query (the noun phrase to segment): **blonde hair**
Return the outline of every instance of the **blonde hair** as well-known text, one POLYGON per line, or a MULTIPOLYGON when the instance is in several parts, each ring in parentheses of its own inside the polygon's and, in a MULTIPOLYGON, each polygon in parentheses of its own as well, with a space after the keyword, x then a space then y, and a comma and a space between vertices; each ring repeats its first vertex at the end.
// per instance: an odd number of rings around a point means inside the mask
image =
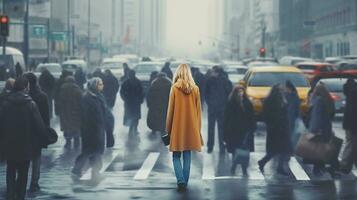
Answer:
POLYGON ((183 85, 185 89, 187 89, 192 90, 196 85, 195 81, 194 80, 192 75, 191 70, 188 64, 184 63, 185 64, 180 64, 177 69, 174 76, 173 83, 175 83, 180 80, 183 82, 183 85))

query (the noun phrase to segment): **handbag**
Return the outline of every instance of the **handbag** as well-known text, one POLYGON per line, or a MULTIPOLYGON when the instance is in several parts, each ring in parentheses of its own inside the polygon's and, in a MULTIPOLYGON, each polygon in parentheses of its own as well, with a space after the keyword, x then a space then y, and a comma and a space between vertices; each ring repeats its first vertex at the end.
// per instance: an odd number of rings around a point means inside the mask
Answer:
POLYGON ((343 140, 333 135, 329 141, 327 142, 321 141, 323 140, 318 140, 318 136, 315 135, 311 133, 305 133, 307 134, 302 134, 296 146, 295 150, 295 154, 307 160, 315 162, 319 162, 328 163, 332 161, 338 157, 340 151, 342 146, 343 140))
POLYGON ((249 164, 250 154, 249 148, 247 146, 248 140, 250 133, 247 133, 243 141, 242 147, 241 148, 237 148, 234 152, 234 161, 236 164, 247 165, 249 164))
POLYGON ((170 143, 170 135, 167 133, 163 134, 161 137, 163 142, 165 146, 168 146, 170 143))

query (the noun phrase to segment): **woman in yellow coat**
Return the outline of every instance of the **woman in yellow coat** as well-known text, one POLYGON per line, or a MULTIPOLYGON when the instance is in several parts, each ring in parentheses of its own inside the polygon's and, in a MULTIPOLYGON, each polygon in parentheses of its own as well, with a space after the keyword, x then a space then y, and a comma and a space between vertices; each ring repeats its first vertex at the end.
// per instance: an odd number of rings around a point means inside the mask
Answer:
POLYGON ((189 179, 191 159, 191 151, 200 151, 203 144, 203 141, 201 135, 201 111, 200 92, 193 79, 190 68, 187 64, 181 64, 176 71, 173 81, 173 86, 171 87, 166 124, 167 131, 170 136, 170 144, 169 148, 173 153, 173 163, 179 191, 185 191, 189 179), (183 166, 181 162, 181 155, 183 158, 183 166))

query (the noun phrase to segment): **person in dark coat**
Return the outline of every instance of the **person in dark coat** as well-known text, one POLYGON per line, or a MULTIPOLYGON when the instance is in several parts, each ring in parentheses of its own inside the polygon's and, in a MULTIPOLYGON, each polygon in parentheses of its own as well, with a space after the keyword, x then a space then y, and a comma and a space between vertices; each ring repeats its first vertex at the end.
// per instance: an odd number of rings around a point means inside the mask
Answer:
POLYGON ((87 82, 86 75, 81 67, 79 67, 76 71, 74 75, 75 79, 76 82, 79 87, 83 90, 84 88, 84 84, 87 82))
POLYGON ((61 87, 59 95, 59 107, 61 108, 59 112, 61 129, 64 133, 64 136, 66 140, 65 148, 71 148, 72 144, 72 139, 74 139, 74 147, 78 149, 80 142, 80 138, 81 116, 81 105, 82 91, 79 86, 75 82, 74 76, 70 76, 65 79, 65 83, 61 87))
POLYGON ((159 73, 158 71, 153 71, 152 73, 151 71, 150 77, 150 81, 149 79, 151 85, 152 83, 157 77, 159 73))
POLYGON ((279 174, 287 176, 288 174, 284 168, 284 163, 286 154, 289 150, 290 142, 289 132, 288 113, 288 108, 287 101, 283 93, 283 86, 279 84, 274 86, 273 86, 270 93, 263 103, 263 118, 266 124, 267 128, 266 151, 266 155, 258 162, 259 168, 264 173, 264 167, 274 156, 279 156, 277 172, 279 174))
POLYGON ((46 93, 47 97, 48 97, 49 107, 50 118, 52 118, 53 114, 53 106, 54 92, 56 85, 56 81, 55 77, 51 74, 49 70, 45 69, 41 74, 39 78, 39 85, 43 92, 46 93))
POLYGON ((131 70, 128 73, 128 79, 124 81, 121 88, 120 93, 122 100, 123 98, 124 104, 124 125, 130 127, 129 129, 129 133, 131 136, 135 136, 133 134, 137 133, 137 128, 139 121, 141 117, 141 104, 143 103, 144 99, 144 95, 143 88, 142 84, 140 80, 136 78, 135 73, 135 71, 131 70))
POLYGON ((19 65, 21 64, 17 62, 15 66, 15 69, 16 77, 19 77, 23 75, 23 70, 21 65, 19 65))
POLYGON ((128 64, 127 63, 123 63, 123 69, 124 73, 122 77, 120 79, 121 83, 122 83, 126 80, 128 79, 130 69, 128 64))
MULTIPOLYGON (((30 88, 28 93, 32 99, 36 104, 39 110, 42 119, 46 127, 50 127, 49 105, 47 95, 42 91, 38 85, 37 81, 37 77, 32 73, 27 73, 23 76, 25 76, 29 82, 29 88, 30 88)), ((41 158, 42 152, 41 154, 41 149, 38 149, 38 152, 36 152, 34 157, 32 160, 32 174, 31 178, 30 191, 35 192, 39 191, 40 189, 39 182, 40 176, 41 158)))
MULTIPOLYGON (((198 68, 193 67, 191 68, 194 80, 198 87, 199 87, 200 91, 205 91, 206 85, 206 78, 204 74, 200 72, 200 69, 198 68)), ((202 105, 201 104, 202 108, 205 102, 205 93, 203 92, 200 94, 201 98, 201 103, 202 105)))
MULTIPOLYGON (((241 86, 236 86, 233 90, 229 98, 229 100, 226 106, 224 116, 224 140, 227 146, 228 152, 232 153, 232 164, 231 173, 235 174, 237 160, 233 159, 236 157, 235 152, 238 148, 247 150, 254 151, 254 132, 256 128, 256 122, 254 118, 254 113, 253 106, 247 96, 245 92, 245 88, 241 86)), ((248 165, 242 165, 242 170, 244 175, 247 176, 247 169, 248 165)))
POLYGON ((97 77, 102 79, 103 80, 104 79, 104 75, 100 68, 99 68, 95 69, 95 70, 92 74, 92 78, 97 77))
POLYGON ((59 116, 59 112, 61 108, 59 106, 59 98, 60 90, 62 86, 65 82, 65 80, 68 76, 72 76, 73 74, 72 72, 65 70, 63 70, 61 75, 60 77, 56 83, 54 91, 55 108, 55 113, 58 117, 59 116))
POLYGON ((292 82, 288 80, 285 84, 285 90, 284 94, 287 101, 288 118, 289 136, 290 139, 289 150, 287 154, 288 157, 292 155, 294 146, 293 141, 294 134, 296 122, 297 120, 300 116, 300 108, 301 102, 299 98, 297 90, 295 86, 292 82))
POLYGON ((7 97, 9 95, 10 95, 13 89, 14 83, 15 83, 15 79, 11 78, 10 78, 6 80, 4 89, 2 91, 0 94, 0 108, 2 104, 7 97))
POLYGON ((152 133, 159 132, 162 134, 165 132, 166 126, 166 119, 169 97, 172 83, 165 73, 161 72, 162 73, 159 73, 157 77, 152 83, 149 89, 147 96, 148 113, 147 118, 147 124, 149 128, 154 132, 152 133))
POLYGON ((117 94, 119 90, 120 85, 118 80, 113 74, 110 70, 105 70, 103 82, 104 86, 103 94, 106 100, 106 102, 109 108, 111 109, 114 107, 116 100, 117 94))
POLYGON ((346 105, 344 113, 343 123, 343 127, 346 132, 346 145, 343 152, 342 156, 341 165, 340 167, 342 172, 347 174, 351 171, 353 167, 353 162, 357 168, 357 124, 355 120, 357 119, 357 84, 353 78, 349 78, 344 86, 344 93, 346 97, 346 105))
POLYGON ((18 77, 15 82, 13 92, 6 99, 4 104, 0 109, 0 153, 5 160, 7 160, 7 177, 6 182, 7 186, 6 199, 25 199, 29 165, 31 160, 36 156, 38 151, 46 144, 45 142, 48 138, 46 134, 46 128, 36 104, 24 90, 28 90, 29 86, 28 81, 23 77, 18 77))
POLYGON ((232 90, 232 83, 222 74, 220 69, 218 66, 214 66, 212 70, 211 76, 208 78, 206 86, 205 95, 206 102, 208 106, 208 140, 207 144, 208 148, 207 152, 210 153, 213 151, 214 142, 215 134, 215 127, 216 121, 218 124, 218 136, 220 148, 220 152, 223 153, 225 152, 225 148, 223 138, 223 126, 224 112, 225 106, 228 101, 228 97, 232 90))
POLYGON ((163 67, 161 71, 162 72, 166 73, 167 76, 171 81, 173 77, 172 69, 171 71, 170 67, 170 62, 166 62, 163 67))
MULTIPOLYGON (((309 125, 309 132, 317 136, 313 139, 317 141, 328 143, 333 136, 332 123, 335 113, 335 107, 334 102, 327 88, 324 84, 316 84, 316 86, 312 94, 311 99, 311 113, 309 125)), ((325 163, 318 163, 314 163, 313 173, 316 175, 321 175, 325 169, 325 163)), ((335 171, 339 165, 337 157, 329 163, 327 163, 331 165, 330 171, 333 176, 335 171)))
POLYGON ((99 77, 95 77, 90 79, 88 83, 88 88, 83 96, 81 100, 81 131, 82 145, 81 154, 77 158, 74 166, 72 172, 74 175, 79 177, 82 176, 83 170, 88 160, 89 162, 91 169, 92 176, 92 180, 100 179, 100 170, 102 167, 102 155, 105 149, 105 103, 100 96, 104 86, 102 81, 99 77))

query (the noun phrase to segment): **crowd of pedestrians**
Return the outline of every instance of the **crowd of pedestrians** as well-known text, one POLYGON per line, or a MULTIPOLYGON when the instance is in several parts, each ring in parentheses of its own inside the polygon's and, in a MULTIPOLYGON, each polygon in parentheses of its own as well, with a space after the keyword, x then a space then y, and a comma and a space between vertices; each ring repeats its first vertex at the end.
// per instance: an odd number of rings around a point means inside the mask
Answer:
MULTIPOLYGON (((161 71, 151 73, 149 90, 145 95, 142 83, 136 76, 135 72, 125 63, 123 76, 119 79, 109 70, 96 69, 89 77, 81 68, 74 73, 64 70, 57 81, 48 70, 44 70, 38 79, 33 73, 26 73, 14 79, 10 78, 6 81, 5 88, 0 95, 0 144, 0 158, 7 161, 7 195, 9 199, 23 199, 26 192, 27 179, 30 163, 32 164, 30 191, 40 191, 39 183, 41 160, 41 149, 52 143, 51 134, 51 118, 56 115, 59 119, 60 127, 66 142, 63 148, 80 150, 80 154, 75 161, 72 172, 74 178, 79 178, 87 168, 85 163, 89 163, 93 179, 101 179, 102 156, 106 148, 113 147, 115 143, 114 130, 115 118, 112 112, 119 94, 124 103, 124 126, 129 127, 129 138, 139 141, 138 123, 142 117, 141 108, 145 100, 148 110, 146 121, 153 134, 157 133, 164 139, 168 139, 169 150, 173 152, 173 163, 179 191, 185 191, 189 181, 191 158, 191 151, 201 151, 204 143, 201 133, 202 119, 201 112, 207 104, 208 137, 206 143, 208 155, 214 151, 216 123, 218 127, 217 135, 220 154, 232 153, 231 175, 235 175, 237 164, 241 165, 244 176, 248 176, 249 153, 254 151, 254 140, 257 122, 253 105, 246 93, 246 88, 242 85, 233 85, 221 66, 213 66, 205 75, 197 68, 184 64, 179 65, 175 73, 170 70, 170 62, 166 62, 161 71)), ((327 88, 322 84, 316 85, 310 93, 310 109, 309 116, 302 116, 298 91, 292 82, 288 80, 283 84, 274 85, 264 102, 261 119, 266 125, 267 134, 266 141, 266 154, 257 164, 263 173, 266 164, 274 157, 278 157, 277 173, 285 176, 289 174, 285 168, 286 164, 293 155, 297 140, 296 136, 299 123, 305 119, 307 132, 313 133, 315 142, 329 143, 334 136, 332 123, 335 113, 334 103, 327 88)), ((306 160, 314 165, 313 174, 319 175, 327 169, 333 174, 337 172, 349 173, 356 162, 357 134, 357 125, 353 121, 357 116, 357 84, 353 79, 349 79, 343 88, 347 98, 343 126, 346 131, 346 144, 341 162, 335 157, 326 162, 306 160)))

